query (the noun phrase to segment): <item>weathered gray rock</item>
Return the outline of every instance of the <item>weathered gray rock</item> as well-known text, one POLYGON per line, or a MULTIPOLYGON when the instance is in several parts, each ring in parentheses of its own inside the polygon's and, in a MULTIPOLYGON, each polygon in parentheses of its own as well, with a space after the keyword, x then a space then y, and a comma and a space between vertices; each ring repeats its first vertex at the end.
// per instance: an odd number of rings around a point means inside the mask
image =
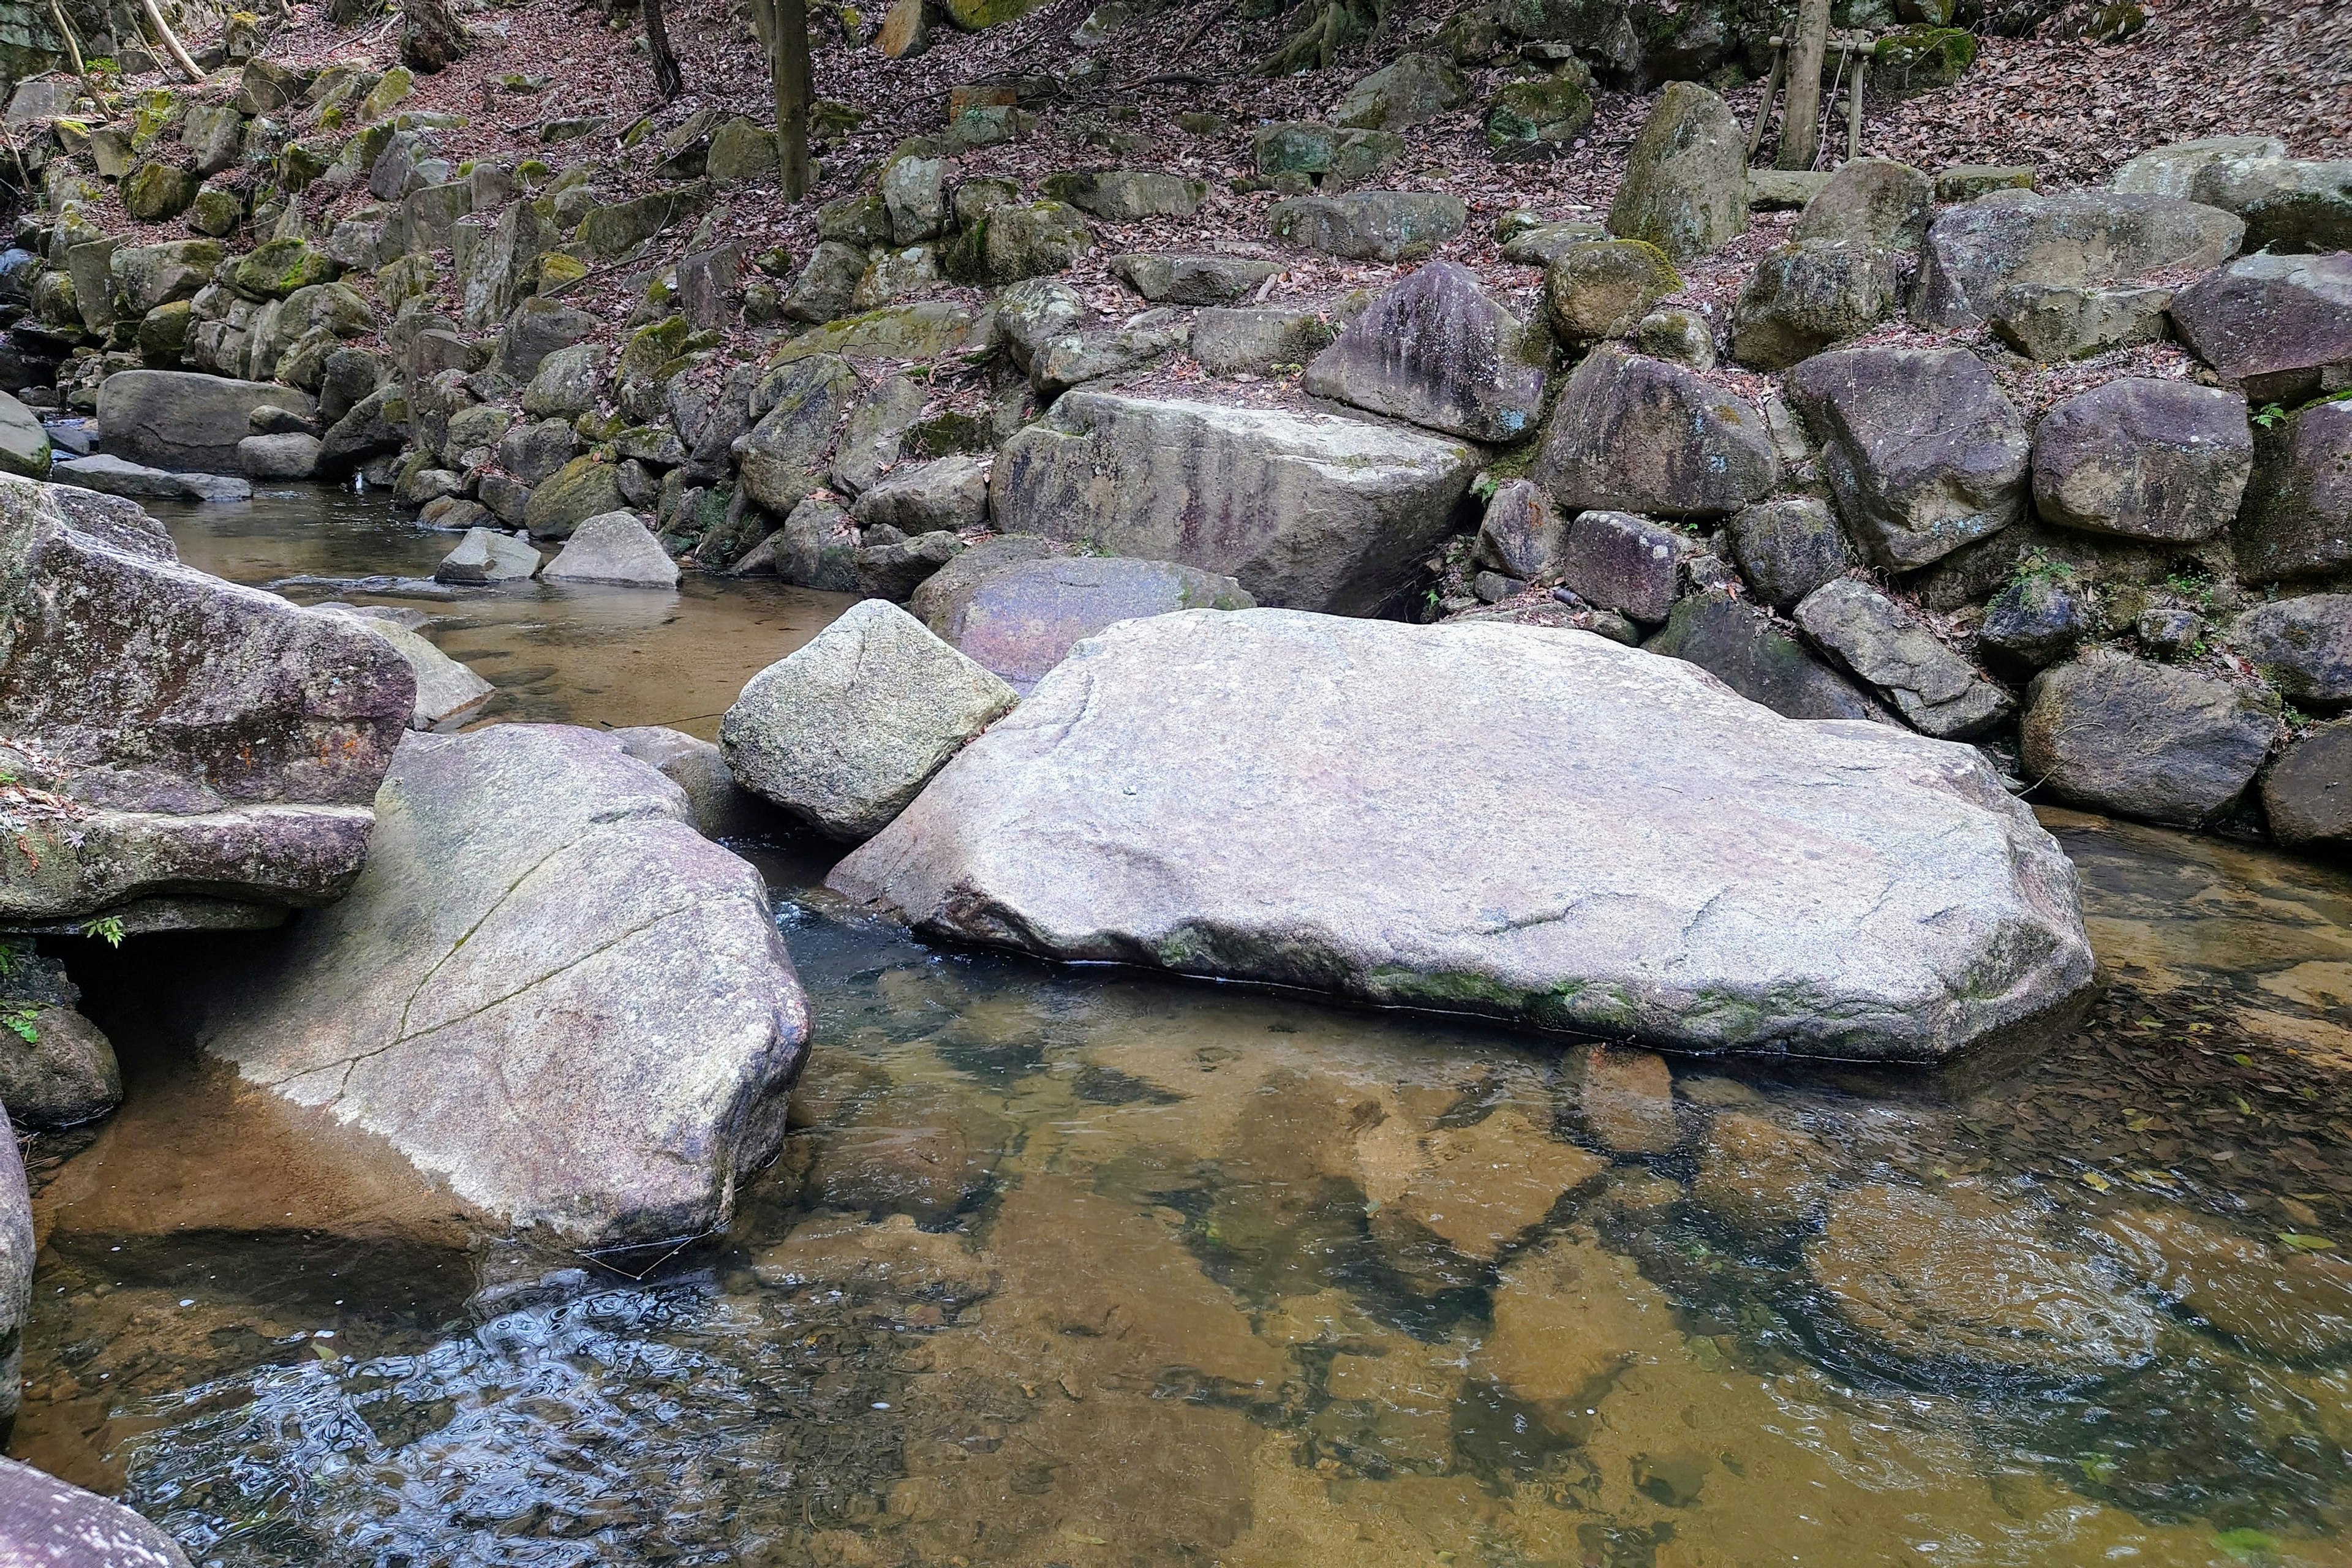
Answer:
POLYGON ((130 460, 167 469, 229 473, 238 471, 238 445, 249 432, 249 416, 262 405, 284 406, 307 416, 316 406, 310 396, 283 385, 232 380, 189 372, 132 369, 110 375, 100 384, 97 414, 106 451, 130 460))
POLYGON ((2352 404, 2324 403, 2298 411, 2258 438, 2255 468, 2234 533, 2239 571, 2250 582, 2267 583, 2323 574, 2352 565, 2352 404))
POLYGON ((55 482, 136 500, 158 500, 185 501, 243 500, 250 498, 250 485, 242 478, 207 473, 173 473, 125 460, 110 455, 102 454, 55 463, 50 475, 55 482))
POLYGON ((1676 595, 1680 563, 1697 550, 1695 539, 1642 517, 1607 510, 1587 510, 1575 516, 1569 523, 1559 568, 1561 584, 1598 608, 1616 611, 1634 621, 1654 625, 1665 620, 1676 595))
POLYGON ((832 355, 815 355, 793 362, 761 383, 762 394, 774 401, 740 444, 740 480, 752 500, 773 513, 785 516, 824 481, 843 417, 862 395, 862 382, 847 361, 832 355))
POLYGON ((394 617, 399 612, 319 607, 321 613, 340 614, 391 643, 409 666, 415 680, 415 695, 409 721, 411 729, 426 730, 477 711, 495 695, 496 688, 468 667, 442 652, 438 647, 394 617))
POLYGON ((589 313, 536 295, 519 305, 500 332, 495 364, 507 375, 528 382, 535 377, 548 355, 583 343, 596 331, 598 321, 589 313))
POLYGON ((1782 369, 1819 353, 1835 342, 1860 336, 1894 313, 1897 300, 1892 258, 1885 250, 1818 240, 1784 246, 1765 256, 1750 274, 1736 303, 1733 315, 1732 354, 1740 363, 1764 370, 1782 369))
POLYGON ((907 440, 920 419, 929 396, 924 385, 910 375, 884 377, 847 416, 829 473, 834 489, 852 496, 872 487, 904 455, 907 440))
POLYGON ((1282 269, 1279 263, 1223 255, 1130 253, 1110 258, 1110 268, 1148 300, 1158 303, 1202 306, 1223 305, 1248 294, 1282 269))
POLYGON ((1790 234, 1793 242, 1832 242, 1863 249, 1916 250, 1923 240, 1935 197, 1934 181, 1923 171, 1899 162, 1878 158, 1857 158, 1842 164, 1808 201, 1790 234))
POLYGON ((1307 366, 1303 384, 1308 392, 1474 440, 1507 445, 1525 437, 1542 411, 1549 346, 1487 295, 1474 274, 1448 261, 1432 261, 1384 292, 1307 366))
POLYGON ((1663 250, 1645 240, 1597 240, 1569 246, 1546 263, 1546 305, 1554 330, 1566 343, 1584 343, 1625 334, 1658 300, 1682 289, 1684 283, 1663 250))
POLYGON ((896 529, 877 527, 864 536, 849 558, 856 592, 866 598, 904 603, 920 584, 963 551, 962 540, 951 531, 938 530, 908 537, 896 529))
POLYGON ((1058 279, 1033 279, 1014 283, 1001 292, 996 302, 997 326, 1008 355, 1019 369, 1027 372, 1047 343, 1083 326, 1088 313, 1083 299, 1075 289, 1058 279))
POLYGON ((1218 375, 1266 373, 1278 365, 1303 366, 1334 340, 1338 331, 1320 310, 1268 306, 1265 308, 1208 308, 1196 313, 1186 349, 1202 367, 1218 375))
POLYGON ((906 247, 940 235, 947 216, 944 184, 948 164, 942 159, 908 155, 897 158, 885 166, 879 180, 879 189, 893 241, 906 247))
POLYGON ((1994 336, 2030 359, 2050 363, 2089 357, 2118 348, 2158 342, 2166 336, 2168 312, 2175 290, 2163 287, 2095 288, 2017 282, 2001 290, 1988 311, 1994 336))
POLYGON ((1716 368, 1717 357, 1713 329, 1706 317, 1699 312, 1679 309, 1652 310, 1635 324, 1631 340, 1636 351, 1650 357, 1679 363, 1702 374, 1716 368))
POLYGON ((1013 689, 893 605, 871 599, 852 608, 810 643, 754 676, 721 721, 720 746, 739 784, 830 835, 849 839, 866 838, 886 827, 962 746, 1019 701, 1013 689))
POLYGON ((957 595, 938 634, 1020 693, 1026 693, 1080 641, 1117 621, 1192 609, 1234 610, 1254 607, 1254 602, 1233 579, 1173 563, 1121 557, 1071 556, 1041 558, 1001 566, 957 595))
POLYGON ((2015 710, 2013 700, 1939 640, 1916 615, 1858 578, 1838 578, 1819 588, 1796 607, 1794 618, 1806 634, 1835 661, 1881 695, 1914 727, 1937 739, 1964 739, 1988 730, 2015 710))
POLYGON ((789 320, 814 323, 829 322, 850 312, 852 300, 867 265, 865 253, 854 246, 828 238, 814 247, 782 304, 782 312, 789 320))
POLYGON ((1342 128, 1318 121, 1286 121, 1262 125, 1253 135, 1253 156, 1259 173, 1266 174, 1297 174, 1318 176, 1324 192, 1329 193, 1361 184, 1395 163, 1404 152, 1404 140, 1396 132, 1342 128))
POLYGON ((901 912, 921 933, 1036 952, 1313 987, 1374 1002, 1476 1012, 1541 1027, 1599 1028, 1664 1046, 1932 1061, 2059 1005, 2090 982, 2093 965, 2066 858, 1975 754, 1877 727, 1795 725, 1735 696, 1700 670, 1578 633, 1484 622, 1423 626, 1255 609, 1157 616, 1114 626, 1076 648, 1014 713, 971 744, 892 826, 835 869, 836 890, 901 912), (1758 855, 1757 844, 1786 839, 1808 854, 1758 855))
POLYGON ((584 519, 571 534, 558 556, 541 572, 541 581, 588 583, 665 588, 676 586, 680 570, 637 515, 628 510, 616 510, 584 519))
POLYGON ((2210 163, 2225 157, 2279 157, 2286 153, 2285 142, 2273 137, 2224 135, 2167 144, 2138 154, 2120 166, 2109 180, 2111 189, 2128 194, 2189 197, 2199 173, 2210 163))
POLYGON ((2352 701, 2352 593, 2308 595, 2261 604, 2239 616, 2231 629, 2231 643, 2289 698, 2329 705, 2352 701))
POLYGON ((1331 120, 1340 127, 1398 132, 1422 123, 1464 102, 1468 92, 1461 74, 1441 59, 1422 52, 1406 52, 1387 66, 1355 81, 1332 111, 1331 120))
POLYGON ((368 805, 412 708, 413 677, 394 650, 365 631, 180 565, 166 532, 135 507, 0 475, 0 710, 8 714, 7 770, 30 795, 6 844, 0 884, 0 926, 40 925, 118 912, 137 930, 144 901, 167 893, 237 907, 259 917, 337 897, 360 868, 371 820, 368 805))
POLYGON ((237 445, 237 462, 240 472, 249 479, 283 480, 310 479, 315 472, 322 445, 319 438, 302 431, 246 437, 237 445))
POLYGON ((1539 225, 1524 230, 1503 241, 1500 247, 1504 259, 1520 265, 1547 268, 1579 245, 1608 242, 1608 232, 1601 224, 1582 221, 1564 221, 1539 225))
POLYGON ((1569 523, 1536 484, 1527 479, 1515 479, 1497 486, 1485 510, 1474 551, 1474 562, 1525 583, 1557 581, 1567 545, 1569 523))
POLYGON ((55 959, 19 947, 0 980, 0 1012, 16 1020, 0 1036, 0 1104, 19 1129, 44 1129, 73 1125, 107 1113, 122 1100, 121 1075, 113 1048, 104 1034, 76 1010, 82 993, 55 959), (19 1032, 19 1024, 31 1032, 29 1039, 19 1032))
POLYGON ((2303 160, 2274 156, 2227 154, 2209 162, 2193 175, 2190 198, 2238 216, 2246 223, 2245 246, 2252 249, 2340 251, 2352 247, 2352 160, 2303 160))
POLYGON ((1764 420, 1755 408, 1685 368, 1605 345, 1587 357, 1569 378, 1555 404, 1531 477, 1566 510, 1611 510, 1669 518, 1722 516, 1770 493, 1778 484, 1780 466, 1764 420))
POLYGON ((972 595, 986 578, 1009 566, 1033 561, 1055 558, 1071 553, 1067 545, 1033 534, 993 533, 961 552, 926 581, 909 596, 908 610, 943 639, 949 638, 972 595))
POLYGON ((1867 695, 1778 627, 1765 612, 1720 593, 1689 595, 1675 604, 1664 627, 1643 645, 1646 651, 1698 665, 1745 698, 1788 718, 1804 720, 1859 720, 1895 723, 1893 717, 1867 695))
POLYGON ((1295 197, 1275 204, 1268 216, 1275 237, 1303 248, 1349 259, 1391 262, 1419 258, 1439 243, 1461 232, 1468 212, 1461 199, 1449 194, 1366 190, 1338 196, 1295 197))
POLYGON ((2096 651, 2037 676, 2027 691, 2027 708, 2021 728, 2021 753, 2029 775, 2041 780, 2059 797, 2117 814, 2177 826, 2200 826, 2230 806, 2252 781, 2274 743, 2278 719, 2245 691, 2210 676, 2096 651))
POLYGON ((457 547, 445 557, 434 574, 437 581, 457 584, 489 584, 527 580, 537 574, 542 557, 523 538, 481 527, 469 528, 457 547))
POLYGON ((13 395, 0 392, 0 471, 35 479, 47 478, 52 454, 48 435, 37 417, 13 395))
POLYGON ((1965 351, 1889 348, 1842 349, 1798 364, 1786 380, 1790 399, 1822 447, 1822 465, 1845 523, 1880 564, 1895 571, 1916 568, 2011 523, 2022 514, 2031 447, 2021 417, 1979 360, 1965 351))
POLYGON ((2034 433, 2032 452, 2033 500, 2040 518, 2099 533, 2132 538, 2188 542, 2210 538, 2226 527, 2236 513, 2252 466, 2253 443, 2243 399, 2236 392, 2143 377, 2117 379, 2065 400, 2048 410, 2034 433))
POLYGON ((1043 186, 1045 195, 1111 222, 1131 222, 1152 216, 1191 216, 1207 198, 1208 185, 1204 180, 1160 171, 1116 169, 1106 171, 1050 175, 1043 186))
POLYGON ((541 484, 578 455, 579 439, 571 424, 560 419, 546 419, 522 423, 509 430, 497 443, 498 462, 512 476, 529 485, 541 484))
POLYGON ((2099 628, 2093 600, 2074 581, 2046 573, 2021 577, 1996 594, 1987 605, 1978 637, 1977 650, 1996 669, 2013 676, 2031 673, 2063 658, 2099 628))
POLYGON ((1061 336, 1042 346, 1031 361, 1031 382, 1041 401, 1050 402, 1073 386, 1136 370, 1182 348, 1189 331, 1178 310, 1162 309, 1144 312, 1120 327, 1090 329, 1061 336))
POLYGON ((672 1239, 726 1224, 740 1181, 773 1153, 783 1135, 785 1099, 806 1050, 807 1009, 755 870, 699 836, 682 791, 605 735, 571 727, 505 724, 456 736, 411 736, 381 790, 368 866, 344 901, 296 924, 289 940, 224 985, 204 1021, 201 1042, 250 1080, 380 1136, 461 1199, 505 1221, 584 1246, 672 1239))
POLYGON ((721 749, 717 744, 661 725, 617 728, 608 732, 628 754, 654 768, 685 793, 693 823, 705 837, 721 840, 769 833, 779 825, 774 808, 738 785, 726 765, 721 749))
POLYGON ((966 251, 950 253, 948 268, 951 276, 971 275, 983 281, 1003 283, 1066 270, 1094 246, 1095 236, 1079 213, 1064 202, 1047 200, 1031 204, 1008 203, 992 209, 963 237, 966 251))
POLYGON ((1370 614, 1411 588, 1428 552, 1449 531, 1476 464, 1470 448, 1438 437, 1331 416, 1119 395, 1080 389, 1063 397, 1046 419, 1020 431, 1001 449, 991 478, 991 514, 998 530, 1087 543, 1104 553, 1174 561, 1232 576, 1258 601, 1349 614, 1370 614))
POLYGON ((602 349, 584 343, 549 352, 541 362, 525 388, 520 401, 525 413, 536 418, 569 418, 594 408, 604 357, 602 349))
POLYGON ((2263 776, 2262 795, 2272 834, 2280 844, 2293 848, 2352 853, 2352 720, 2319 726, 2288 744, 2263 776))
POLYGON ((1857 563, 1845 535, 1827 506, 1811 497, 1759 503, 1735 513, 1727 524, 1738 566, 1759 599, 1778 610, 1787 611, 1823 584, 1844 574, 1857 563))
POLYGON ((1692 81, 1668 82, 1627 153, 1625 174, 1609 212, 1608 227, 1615 236, 1649 241, 1677 263, 1696 258, 1747 229, 1746 133, 1727 104, 1714 93, 1692 81))
POLYGON ((2298 403, 2322 388, 2332 367, 2352 366, 2352 254, 2287 256, 2264 253, 2238 258, 2173 294, 2171 316, 2184 342, 2225 380, 2241 386, 2255 403, 2298 403))
MULTIPOLYGON (((769 551, 769 569, 789 583, 829 592, 856 593, 860 591, 854 558, 860 545, 859 532, 845 510, 826 500, 804 500, 789 513, 782 526, 761 545, 769 551)), ((754 569, 751 555, 731 565, 734 574, 744 574, 754 569)))
MULTIPOLYGON (((46 1568, 188 1568, 187 1560, 170 1536, 126 1507, 55 1479, 28 1465, 0 1458, 0 1535, 18 1563, 46 1568)), ((5 1360, 5 1415, 13 1418, 16 1405, 18 1352, 12 1349, 5 1360)), ((31 1226, 28 1214, 23 1219, 25 1283, 29 1284, 31 1226)), ((18 1164, 13 1207, 24 1210, 22 1165, 12 1153, 7 1159, 18 1164)), ((11 1203, 5 1185, 0 1184, 0 1206, 11 1203)))
POLYGON ((1928 226, 1913 315, 1926 325, 1974 327, 1994 312, 2004 291, 2015 283, 2099 288, 2142 283, 2161 273, 2214 268, 2237 251, 2244 232, 2243 222, 2217 209, 2172 196, 2087 191, 2045 195, 2024 190, 2003 190, 1944 212, 1928 226))
POLYGON ((849 510, 861 526, 889 524, 910 533, 972 529, 983 524, 987 511, 989 464, 982 458, 958 454, 889 476, 859 496, 849 510))

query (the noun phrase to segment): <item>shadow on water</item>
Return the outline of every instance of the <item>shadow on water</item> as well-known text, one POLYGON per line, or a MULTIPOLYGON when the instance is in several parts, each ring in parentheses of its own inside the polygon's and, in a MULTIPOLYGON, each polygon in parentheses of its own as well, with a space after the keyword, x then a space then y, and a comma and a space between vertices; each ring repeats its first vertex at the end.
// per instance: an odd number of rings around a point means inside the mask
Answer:
MULTIPOLYGON (((811 997, 817 1042, 778 1163, 747 1189, 734 1226, 636 1279, 576 1257, 519 1277, 466 1217, 389 1156, 194 1062, 113 985, 131 1097, 104 1128, 34 1145, 43 1248, 16 1452, 120 1492, 218 1564, 1274 1564, 2343 1563, 2352 1489, 2352 876, 2252 849, 2053 812, 2047 820, 2079 864, 2107 986, 2079 1031, 2020 1061, 1925 1077, 1647 1056, 1261 992, 924 947, 823 894, 824 850, 750 844, 811 997)), ((547 701, 576 718, 603 700, 559 680, 547 701)))

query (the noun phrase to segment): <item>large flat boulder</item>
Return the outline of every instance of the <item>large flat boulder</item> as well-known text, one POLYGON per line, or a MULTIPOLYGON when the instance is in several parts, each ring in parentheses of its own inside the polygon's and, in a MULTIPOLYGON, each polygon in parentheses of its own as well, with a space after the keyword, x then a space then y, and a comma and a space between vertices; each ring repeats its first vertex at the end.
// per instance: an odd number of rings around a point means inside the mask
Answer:
POLYGON ((2032 490, 2039 517, 2094 532, 2132 539, 2188 542, 2208 539, 2226 527, 2236 513, 2252 466, 2253 442, 2243 396, 2227 390, 2157 378, 2126 376, 2063 400, 2046 412, 2032 440, 2032 490))
POLYGON ((223 979, 202 1020, 200 1041, 249 1080, 386 1139, 415 1165, 485 1214, 581 1247, 698 1235, 727 1221, 740 1182, 772 1154, 783 1135, 785 1099, 804 1055, 808 1011, 755 870, 698 832, 685 793, 611 736, 568 726, 499 725, 464 735, 410 737, 383 784, 368 866, 343 901, 303 918, 247 973, 223 979))
POLYGON ((2093 975, 2072 866, 1975 752, 1872 724, 1793 722, 1746 700, 1696 668, 1574 632, 1488 622, 1424 626, 1255 609, 1122 622, 1078 646, 1014 712, 965 748, 892 826, 838 865, 832 887, 900 913, 923 934, 1047 954, 1309 987, 1371 1002, 1475 1012, 1537 1027, 1601 1029, 1675 1048, 1931 1062, 2068 1003, 2093 975))
POLYGON ((268 924, 289 909, 337 898, 357 872, 368 842, 373 796, 413 708, 415 677, 391 644, 344 619, 301 610, 276 595, 227 584, 181 563, 164 530, 129 501, 0 477, 0 711, 7 714, 6 769, 28 793, 20 830, 0 837, 0 926, 36 927, 113 913, 134 929, 186 922, 190 900, 219 915, 232 908, 268 924))
POLYGON ((2173 295, 2168 309, 2180 338, 2226 381, 2242 387, 2252 401, 2298 403, 2322 388, 2332 367, 2352 366, 2352 253, 2309 256, 2264 253, 2241 258, 2210 272, 2173 295))
POLYGON ((1470 447, 1435 435, 1347 417, 1079 390, 1062 396, 1047 418, 1013 436, 998 455, 991 480, 991 515, 998 530, 1090 544, 1103 553, 1180 562, 1234 577, 1257 602, 1340 614, 1369 615, 1395 601, 1417 581, 1425 557, 1450 531, 1478 462, 1470 447))
POLYGON ((158 468, 235 474, 241 471, 237 445, 254 430, 249 418, 255 407, 278 406, 308 418, 316 407, 313 398, 289 386, 225 378, 189 372, 142 369, 119 372, 100 382, 97 409, 102 445, 108 453, 158 468))
POLYGON ((1979 325, 2000 310, 2005 291, 2017 285, 2104 288, 2142 282, 2161 274, 2213 268, 2237 252, 2246 229, 2242 220, 2218 209, 2170 195, 2087 191, 2046 195, 2025 190, 2002 190, 1944 211, 1927 228, 1913 313, 1924 325, 1960 328, 1979 325))

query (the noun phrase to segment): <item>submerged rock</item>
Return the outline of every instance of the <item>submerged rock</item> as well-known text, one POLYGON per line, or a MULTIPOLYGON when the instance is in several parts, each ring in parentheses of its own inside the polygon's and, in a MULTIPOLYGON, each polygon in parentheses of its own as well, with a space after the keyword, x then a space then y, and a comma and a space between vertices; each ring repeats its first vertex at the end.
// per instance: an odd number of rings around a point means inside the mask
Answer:
POLYGON ((1231 576, 1259 602, 1343 614, 1371 614, 1412 589, 1431 550, 1450 530, 1476 464, 1471 448, 1441 437, 1339 416, 1081 391, 1062 397, 1047 418, 1020 430, 1000 451, 991 477, 991 514, 998 530, 1090 544, 1107 554, 1174 561, 1231 576))
POLYGON ((2273 1247, 2224 1226, 2181 1210, 2149 1210, 2112 1215, 2101 1228, 2128 1268, 2218 1331, 2266 1356, 2295 1359, 2335 1355, 2352 1346, 2352 1259, 2273 1247))
POLYGON ((754 676, 723 719, 719 742, 738 783, 827 833, 842 838, 865 838, 885 828, 964 744, 1019 700, 1006 683, 945 643, 906 612, 877 598, 856 605, 806 645, 754 676))
POLYGON ((436 567, 435 574, 437 581, 455 584, 490 584, 530 579, 538 571, 542 558, 523 538, 482 527, 472 527, 436 567))
POLYGON ((2070 864, 1975 753, 1874 727, 1797 725, 1737 697, 1697 670, 1581 634, 1483 622, 1424 627, 1257 609, 1166 616, 1113 626, 1071 652, 1017 710, 961 752, 902 816, 835 870, 833 887, 904 914, 921 932, 1074 959, 1122 961, 1187 973, 1306 985, 1381 1003, 1475 1012, 1536 1026, 1601 1029, 1665 1047, 1932 1061, 2067 1002, 2092 973, 2070 864))
POLYGON ((413 708, 414 677, 397 652, 369 631, 181 565, 164 529, 132 504, 0 476, 0 710, 8 714, 5 770, 31 793, 19 828, 0 841, 0 925, 39 925, 113 913, 132 926, 184 923, 193 904, 270 924, 287 909, 337 898, 359 869, 372 824, 371 802, 413 708))
POLYGON ((1832 1200, 1825 1231, 1806 1247, 1807 1268, 1850 1323, 1907 1362, 1959 1361, 1994 1369, 2067 1375, 2104 1375, 2147 1361, 2154 1350, 2158 1321, 2104 1259, 2063 1247, 2046 1236, 2039 1211, 1958 1181, 1937 1193, 1878 1184, 1841 1193, 1832 1200))
POLYGON ((608 736, 569 726, 506 724, 458 736, 413 736, 403 744, 378 799, 376 830, 366 868, 344 901, 302 920, 247 973, 225 979, 202 1024, 201 1042, 254 1082, 384 1138, 412 1163, 487 1214, 582 1247, 694 1236, 727 1222, 740 1181, 772 1155, 784 1131, 785 1099, 806 1048, 807 1009, 756 871, 697 832, 684 793, 608 736))

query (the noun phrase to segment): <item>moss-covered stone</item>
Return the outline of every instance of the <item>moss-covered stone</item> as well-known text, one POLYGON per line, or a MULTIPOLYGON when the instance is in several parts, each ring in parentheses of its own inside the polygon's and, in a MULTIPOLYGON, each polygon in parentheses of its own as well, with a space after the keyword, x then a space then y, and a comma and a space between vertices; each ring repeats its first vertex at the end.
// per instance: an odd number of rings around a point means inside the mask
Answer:
POLYGON ((648 379, 684 352, 689 334, 688 323, 682 315, 672 315, 659 321, 637 329, 625 339, 614 370, 617 381, 648 379))
POLYGON ((1507 83, 1490 102, 1484 122, 1488 147, 1499 158, 1508 160, 1548 158, 1563 153, 1590 127, 1595 113, 1589 73, 1579 68, 1541 79, 1507 83))
POLYGON ((165 136, 180 121, 184 107, 179 94, 171 89, 156 89, 139 93, 134 100, 131 123, 131 143, 134 152, 144 152, 165 136))
POLYGON ((237 262, 233 283, 238 292, 256 299, 283 299, 300 288, 334 280, 342 270, 339 263, 302 240, 290 238, 269 241, 237 262))
POLYGON ((977 31, 1016 19, 1034 8, 1039 0, 943 0, 942 8, 953 25, 966 31, 977 31))
POLYGON ((216 238, 225 237, 234 232, 245 216, 243 199, 234 189, 208 184, 199 189, 188 213, 189 226, 196 233, 216 238))
POLYGON ((404 66, 394 66, 368 89, 358 109, 359 117, 364 121, 377 120, 389 113, 393 108, 409 97, 414 86, 412 72, 404 66))
POLYGON ((170 301, 152 310, 140 320, 135 335, 136 346, 143 363, 151 368, 172 368, 177 365, 184 351, 192 325, 192 308, 189 300, 170 301))
POLYGON ((277 157, 274 166, 278 183, 289 192, 298 192, 309 186, 333 167, 339 147, 313 140, 290 142, 277 157))
POLYGON ((1976 38, 1964 29, 1921 25, 1899 28, 1879 39, 1873 53, 1872 82, 1895 91, 1923 91, 1951 85, 1973 64, 1979 49, 1976 38))
POLYGON ((122 183, 121 191, 124 205, 132 217, 143 222, 156 222, 176 216, 192 205, 201 183, 194 171, 152 161, 140 166, 122 183))

